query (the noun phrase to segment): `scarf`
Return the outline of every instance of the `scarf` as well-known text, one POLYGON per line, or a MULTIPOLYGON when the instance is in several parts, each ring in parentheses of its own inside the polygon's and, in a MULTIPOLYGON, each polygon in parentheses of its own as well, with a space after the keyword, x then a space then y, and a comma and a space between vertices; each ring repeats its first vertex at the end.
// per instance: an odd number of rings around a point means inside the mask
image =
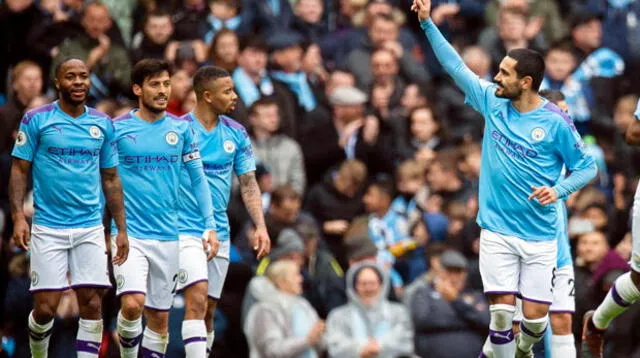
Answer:
POLYGON ((211 44, 214 36, 219 31, 223 28, 228 28, 228 29, 236 31, 239 27, 242 21, 242 17, 238 16, 233 17, 227 20, 221 20, 217 18, 210 14, 207 18, 207 23, 209 27, 209 31, 205 34, 204 39, 207 44, 211 44))
POLYGON ((305 72, 289 73, 285 73, 282 71, 272 71, 271 76, 276 79, 285 83, 289 89, 295 93, 298 100, 298 104, 308 112, 316 108, 317 103, 315 97, 307 80, 305 72))
POLYGON ((274 92, 273 84, 270 79, 266 74, 262 75, 260 80, 259 89, 258 87, 242 68, 238 67, 232 74, 232 78, 239 96, 247 107, 249 107, 262 96, 271 96, 274 92))

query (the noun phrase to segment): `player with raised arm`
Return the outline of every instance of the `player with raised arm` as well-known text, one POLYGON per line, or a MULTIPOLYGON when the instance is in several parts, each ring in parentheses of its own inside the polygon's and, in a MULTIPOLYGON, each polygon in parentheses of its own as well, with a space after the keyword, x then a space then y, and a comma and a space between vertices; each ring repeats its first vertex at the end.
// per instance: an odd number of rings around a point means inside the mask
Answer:
POLYGON ((228 72, 223 69, 212 66, 206 66, 199 69, 194 76, 193 85, 198 103, 194 111, 182 117, 191 122, 195 132, 205 172, 213 198, 214 214, 220 246, 217 256, 207 264, 197 235, 202 230, 204 223, 196 214, 197 208, 189 176, 181 175, 179 228, 180 234, 180 269, 178 277, 178 288, 184 292, 186 303, 182 332, 187 358, 203 358, 209 356, 214 340, 213 317, 225 280, 229 263, 230 238, 229 221, 226 212, 231 192, 232 174, 238 175, 242 198, 255 225, 254 246, 259 259, 270 251, 270 241, 263 216, 261 196, 255 175, 255 162, 249 137, 243 126, 225 115, 234 109, 238 97, 234 89, 234 83, 228 72))
POLYGON ((486 122, 482 154, 480 179, 478 225, 482 228, 480 240, 480 268, 484 289, 489 298, 491 319, 489 334, 490 344, 496 358, 531 357, 533 344, 540 340, 547 327, 547 314, 553 298, 552 275, 556 262, 556 243, 558 211, 554 203, 586 185, 598 172, 592 157, 585 153, 584 146, 569 116, 552 103, 539 96, 538 91, 544 72, 544 60, 539 53, 525 49, 511 50, 501 62, 493 83, 481 80, 467 67, 430 18, 430 0, 415 0, 411 9, 417 12, 421 25, 440 63, 465 93, 467 103, 484 116, 486 122), (523 316, 521 330, 516 343, 511 325, 514 315, 516 294, 523 298, 523 316), (571 175, 558 182, 564 164, 571 175))
POLYGON ((121 266, 127 259, 129 243, 127 237, 122 186, 117 172, 118 158, 115 145, 114 129, 107 115, 85 105, 90 84, 90 72, 85 63, 78 59, 69 59, 60 63, 55 70, 55 86, 59 94, 59 100, 28 112, 23 117, 14 147, 9 190, 14 228, 14 243, 25 250, 30 250, 31 286, 34 302, 28 321, 31 355, 36 358, 48 357, 49 342, 56 313, 62 294, 70 285, 76 292, 80 314, 76 345, 78 358, 98 357, 103 333, 102 310, 102 296, 111 286, 108 273, 107 250, 102 222, 101 188, 119 231, 114 244, 117 249, 112 263, 121 266), (29 172, 32 168, 35 210, 31 232, 24 215, 23 208, 29 172))
MULTIPOLYGON (((582 342, 582 353, 584 358, 595 357, 601 358, 603 354, 604 334, 612 320, 624 312, 634 303, 640 299, 640 184, 636 190, 632 212, 632 240, 633 250, 630 265, 632 270, 618 277, 605 298, 595 311, 590 311, 585 314, 584 319, 582 342)), ((634 114, 637 120, 630 125, 626 132, 626 142, 633 145, 640 145, 640 99, 634 114)))
POLYGON ((138 349, 141 339, 143 357, 156 358, 164 357, 168 341, 168 319, 177 283, 179 262, 178 205, 180 177, 183 171, 187 172, 192 184, 192 191, 199 210, 192 214, 202 221, 201 243, 210 260, 216 254, 218 249, 210 190, 205 177, 194 133, 189 122, 165 112, 171 92, 171 65, 164 60, 148 59, 136 63, 132 73, 133 92, 138 98, 139 108, 113 120, 120 159, 119 171, 122 177, 130 238, 130 248, 129 259, 123 265, 114 267, 117 285, 117 295, 121 297, 121 309, 118 315, 117 328, 123 358, 134 358, 138 356, 138 349), (144 309, 146 326, 143 336, 141 318, 144 309))

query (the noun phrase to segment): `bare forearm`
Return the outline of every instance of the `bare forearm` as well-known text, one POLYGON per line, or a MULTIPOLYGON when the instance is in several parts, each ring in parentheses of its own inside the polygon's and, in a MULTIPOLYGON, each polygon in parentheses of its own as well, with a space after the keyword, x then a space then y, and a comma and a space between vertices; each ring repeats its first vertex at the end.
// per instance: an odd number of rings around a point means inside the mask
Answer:
POLYGON ((253 222, 256 227, 265 227, 264 217, 262 209, 262 202, 260 189, 255 178, 255 174, 252 172, 239 176, 241 195, 246 208, 253 222))
POLYGON ((19 218, 23 218, 24 216, 23 210, 24 200, 27 190, 27 173, 21 169, 18 165, 13 165, 11 169, 11 173, 9 183, 9 193, 11 209, 11 214, 14 220, 14 221, 19 218))
POLYGON ((124 208, 123 192, 120 178, 117 175, 111 178, 104 178, 102 184, 108 210, 111 216, 114 220, 119 232, 126 231, 125 209, 124 208))

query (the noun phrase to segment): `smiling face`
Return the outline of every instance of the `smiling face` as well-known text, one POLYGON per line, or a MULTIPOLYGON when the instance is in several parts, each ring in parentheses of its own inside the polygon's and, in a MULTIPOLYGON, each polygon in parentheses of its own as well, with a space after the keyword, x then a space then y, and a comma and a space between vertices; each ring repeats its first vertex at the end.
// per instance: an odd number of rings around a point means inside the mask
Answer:
POLYGON ((495 93, 497 97, 515 100, 521 96, 523 92, 523 82, 527 77, 523 78, 519 78, 515 68, 517 63, 515 59, 509 57, 505 57, 500 64, 498 74, 494 77, 494 81, 497 85, 495 93))
POLYGON ((62 100, 73 105, 79 105, 85 103, 90 84, 89 70, 85 63, 76 59, 72 59, 62 64, 56 76, 55 85, 60 94, 62 100))
POLYGON ((169 101, 169 97, 171 94, 171 78, 168 71, 162 71, 164 72, 145 78, 143 82, 142 86, 134 84, 133 89, 135 95, 139 97, 139 103, 141 107, 144 107, 152 113, 159 113, 166 110, 169 101))

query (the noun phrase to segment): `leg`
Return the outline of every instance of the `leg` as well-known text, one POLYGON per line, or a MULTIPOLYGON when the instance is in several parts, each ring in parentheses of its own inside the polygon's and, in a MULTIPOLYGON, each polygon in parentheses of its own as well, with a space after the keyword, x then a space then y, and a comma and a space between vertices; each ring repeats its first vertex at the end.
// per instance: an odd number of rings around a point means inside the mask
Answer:
MULTIPOLYGON (((114 265, 113 268, 117 286, 116 293, 120 298, 121 306, 117 321, 117 329, 119 338, 121 358, 137 358, 140 343, 142 339, 142 316, 147 290, 147 279, 149 268, 147 258, 143 252, 146 248, 147 244, 141 240, 129 237, 130 248, 128 258, 122 265, 114 265)), ((115 243, 112 239, 112 250, 115 250, 115 243)))
POLYGON ((169 311, 172 307, 174 295, 176 291, 178 283, 179 257, 179 241, 169 241, 147 240, 148 244, 145 248, 149 264, 149 274, 147 280, 148 293, 144 310, 147 325, 144 331, 144 338, 142 344, 143 357, 163 358, 169 341, 168 328, 169 311))
POLYGON ((520 259, 512 244, 516 238, 501 235, 482 229, 480 241, 480 268, 484 289, 489 299, 491 320, 489 330, 489 344, 486 344, 480 357, 513 358, 516 350, 512 324, 515 312, 515 295, 518 291, 518 282, 520 275, 520 259))
POLYGON ((87 358, 98 357, 103 336, 102 301, 107 288, 111 287, 108 275, 108 263, 102 224, 98 226, 91 228, 75 229, 71 232, 73 244, 69 257, 69 265, 72 287, 76 290, 80 313, 79 327, 76 342, 76 349, 78 353, 78 358, 87 358))
POLYGON ((574 287, 574 278, 573 267, 570 265, 558 268, 555 272, 554 290, 553 294, 554 298, 550 310, 550 321, 552 330, 551 345, 551 358, 575 358, 577 354, 576 350, 574 337, 572 333, 572 316, 575 310, 574 287))
POLYGON ((207 352, 208 356, 211 352, 215 338, 214 321, 215 311, 217 307, 218 300, 211 297, 209 297, 208 301, 207 310, 205 318, 206 329, 207 333, 207 352))
POLYGON ((207 313, 205 319, 207 334, 207 348, 208 356, 210 355, 215 340, 214 317, 218 302, 221 295, 228 271, 229 263, 230 241, 226 240, 221 242, 217 256, 209 262, 208 267, 209 281, 207 313))
POLYGON ((84 287, 75 289, 78 301, 80 316, 79 325, 76 342, 76 347, 78 358, 87 358, 98 357, 102 340, 103 332, 102 309, 102 299, 106 291, 105 289, 84 287))
POLYGON ((34 358, 44 358, 48 356, 48 348, 56 311, 63 293, 68 287, 67 273, 68 269, 68 241, 66 230, 56 230, 33 224, 32 231, 30 264, 31 270, 31 285, 30 290, 33 294, 34 300, 34 307, 28 318, 29 338, 31 353, 34 358))
POLYGON ((182 324, 182 336, 185 348, 186 358, 204 358, 207 356, 205 319, 207 300, 208 281, 207 264, 207 259, 202 244, 202 239, 198 237, 181 236, 179 241, 180 249, 180 253, 178 277, 178 290, 183 292, 186 304, 184 320, 182 324))

